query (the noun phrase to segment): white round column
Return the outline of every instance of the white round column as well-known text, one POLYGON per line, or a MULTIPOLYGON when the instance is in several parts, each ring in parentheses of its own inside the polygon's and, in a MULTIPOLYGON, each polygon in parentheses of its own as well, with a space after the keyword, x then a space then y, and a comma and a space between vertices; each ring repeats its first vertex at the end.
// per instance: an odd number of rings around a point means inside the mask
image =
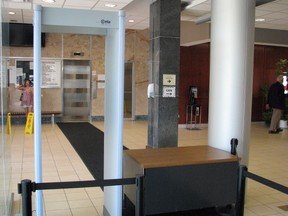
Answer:
POLYGON ((210 64, 209 111, 208 124, 208 145, 220 149, 230 152, 231 148, 230 142, 232 138, 238 138, 238 146, 237 151, 239 156, 242 158, 241 163, 247 165, 248 161, 250 129, 251 120, 252 98, 253 69, 254 57, 254 37, 255 15, 255 0, 211 0, 212 7, 211 24, 211 41, 210 64))

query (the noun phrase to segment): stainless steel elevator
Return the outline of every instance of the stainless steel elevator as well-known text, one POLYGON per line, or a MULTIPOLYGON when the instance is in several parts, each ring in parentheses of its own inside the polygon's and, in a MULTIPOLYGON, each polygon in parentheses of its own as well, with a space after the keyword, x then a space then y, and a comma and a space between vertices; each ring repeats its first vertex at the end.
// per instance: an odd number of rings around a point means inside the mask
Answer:
POLYGON ((90 78, 91 74, 90 61, 88 60, 64 60, 63 63, 63 115, 64 121, 90 121, 90 111, 91 107, 90 104, 91 98, 91 93, 90 78))

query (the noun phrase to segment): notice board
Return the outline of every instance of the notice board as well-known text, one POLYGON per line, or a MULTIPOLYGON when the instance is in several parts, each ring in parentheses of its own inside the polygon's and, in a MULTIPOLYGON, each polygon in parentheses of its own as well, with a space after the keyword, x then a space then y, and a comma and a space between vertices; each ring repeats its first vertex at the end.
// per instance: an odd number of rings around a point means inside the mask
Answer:
MULTIPOLYGON (((60 60, 42 60, 41 63, 42 70, 41 71, 41 88, 60 88, 61 86, 61 65, 62 61, 60 60)), ((16 67, 14 72, 14 76, 10 75, 11 79, 13 76, 15 80, 10 80, 10 83, 15 83, 17 87, 18 85, 23 84, 25 79, 30 79, 33 84, 34 80, 34 74, 33 61, 25 60, 16 60, 16 67)))
POLYGON ((44 88, 60 88, 61 86, 61 61, 59 60, 42 60, 42 68, 41 87, 44 88))

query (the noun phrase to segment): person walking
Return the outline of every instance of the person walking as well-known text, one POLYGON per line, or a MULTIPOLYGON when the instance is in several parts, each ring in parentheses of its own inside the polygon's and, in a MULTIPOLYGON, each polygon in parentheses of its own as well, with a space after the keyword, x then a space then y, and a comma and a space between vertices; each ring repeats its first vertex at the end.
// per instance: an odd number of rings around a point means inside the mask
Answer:
POLYGON ((269 129, 269 133, 274 134, 276 134, 282 131, 282 130, 283 129, 279 128, 279 124, 283 111, 285 107, 285 99, 283 81, 283 75, 278 75, 280 76, 277 76, 276 82, 270 86, 268 94, 268 100, 266 106, 267 109, 272 109, 272 116, 270 125, 269 129))

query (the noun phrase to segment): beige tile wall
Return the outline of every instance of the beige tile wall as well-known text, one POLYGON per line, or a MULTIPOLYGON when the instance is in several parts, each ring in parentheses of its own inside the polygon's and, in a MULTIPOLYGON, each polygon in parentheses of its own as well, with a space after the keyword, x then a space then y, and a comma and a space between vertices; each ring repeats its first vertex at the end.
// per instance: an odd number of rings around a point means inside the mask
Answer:
MULTIPOLYGON (((42 50, 42 58, 59 59, 80 59, 91 60, 91 70, 96 72, 96 76, 92 76, 92 81, 97 82, 97 74, 105 74, 105 37, 101 36, 80 35, 68 34, 46 33, 46 46, 42 50), (83 52, 84 56, 74 56, 73 52, 83 52)), ((146 95, 146 91, 148 83, 148 69, 149 41, 149 30, 126 30, 125 55, 125 62, 130 61, 134 62, 135 78, 135 115, 147 115, 148 111, 148 103, 146 95)), ((62 112, 62 89, 42 89, 42 112, 62 112)), ((33 49, 30 47, 11 47, 10 52, 10 66, 15 66, 15 59, 28 59, 32 60, 33 54, 33 49)), ((92 100, 92 116, 104 116, 104 89, 97 89, 97 94, 96 98, 92 100)), ((9 112, 24 112, 19 101, 20 93, 16 90, 14 85, 9 86, 9 112)))

